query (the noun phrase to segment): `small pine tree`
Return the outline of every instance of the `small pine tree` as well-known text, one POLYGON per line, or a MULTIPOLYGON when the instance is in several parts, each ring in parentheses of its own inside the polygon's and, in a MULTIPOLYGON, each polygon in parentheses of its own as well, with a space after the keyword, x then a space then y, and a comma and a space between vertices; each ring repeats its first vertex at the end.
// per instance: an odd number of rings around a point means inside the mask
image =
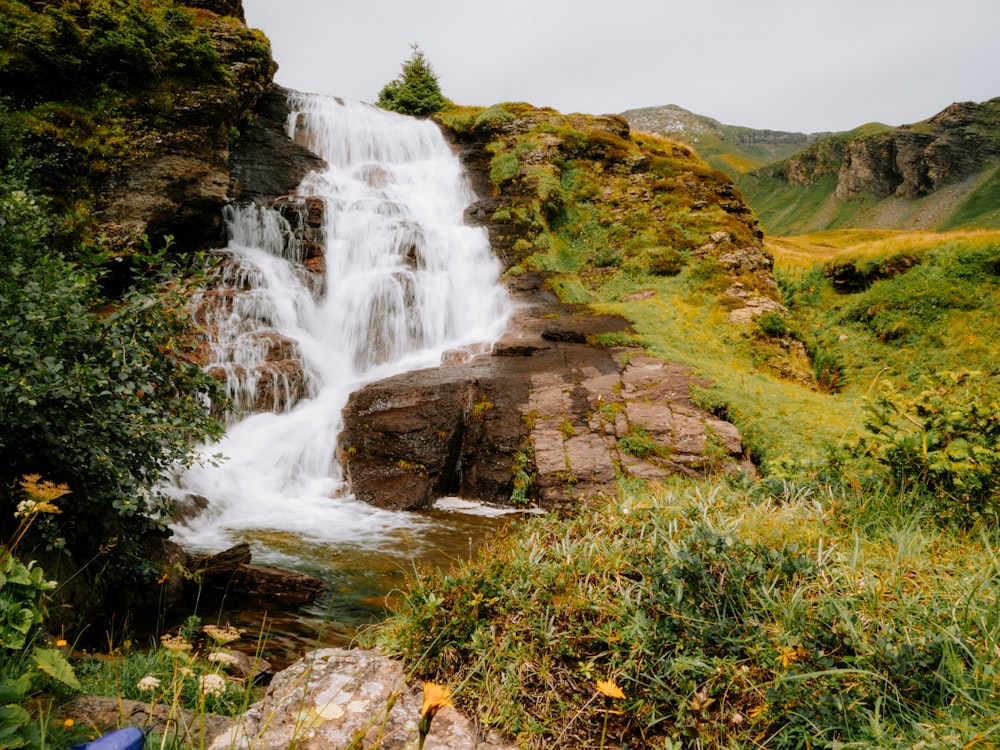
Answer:
POLYGON ((442 95, 438 82, 438 78, 420 47, 415 44, 411 46, 412 56, 403 64, 401 75, 384 86, 379 95, 377 103, 382 108, 410 115, 423 116, 434 114, 447 106, 448 100, 442 95))

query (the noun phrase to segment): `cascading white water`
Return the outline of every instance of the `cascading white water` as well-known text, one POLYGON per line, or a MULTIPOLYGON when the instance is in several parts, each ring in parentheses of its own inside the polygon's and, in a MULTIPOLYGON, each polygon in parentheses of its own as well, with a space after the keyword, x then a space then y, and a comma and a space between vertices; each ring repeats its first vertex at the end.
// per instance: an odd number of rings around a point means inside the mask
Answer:
POLYGON ((304 368, 308 397, 283 412, 254 413, 230 425, 222 443, 205 447, 206 454, 220 452, 227 458, 219 465, 200 464, 184 472, 169 491, 176 496, 203 496, 209 509, 174 529, 183 544, 200 549, 222 549, 238 537, 290 532, 307 541, 377 545, 381 535, 422 523, 417 516, 376 510, 351 498, 334 455, 342 410, 350 393, 366 382, 411 369, 439 364, 443 351, 494 341, 502 333, 511 309, 484 229, 463 226, 463 209, 473 200, 459 163, 435 125, 352 101, 294 94, 290 133, 327 161, 328 169, 308 175, 297 191, 300 196, 316 196, 325 200, 325 285, 319 293, 302 266, 302 247, 286 241, 290 226, 275 210, 246 207, 228 211, 230 261, 221 288, 233 301, 217 306, 210 325, 219 332, 212 343, 212 364, 228 373, 230 396, 244 406, 252 400, 261 357, 260 329, 293 342, 304 368))

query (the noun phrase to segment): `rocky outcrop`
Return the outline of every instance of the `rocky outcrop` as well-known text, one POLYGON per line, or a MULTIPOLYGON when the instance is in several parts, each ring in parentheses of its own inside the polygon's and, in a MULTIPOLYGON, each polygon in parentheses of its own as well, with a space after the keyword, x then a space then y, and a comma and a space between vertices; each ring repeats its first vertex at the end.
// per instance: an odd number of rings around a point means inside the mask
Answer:
MULTIPOLYGON (((646 153, 631 140, 628 123, 620 117, 565 116, 523 105, 509 105, 479 126, 459 133, 445 128, 480 198, 466 209, 466 222, 487 227, 493 249, 508 270, 505 280, 518 308, 509 331, 489 353, 449 358, 448 364, 375 382, 354 393, 345 408, 338 456, 357 498, 393 510, 421 508, 448 494, 495 504, 537 504, 548 509, 568 509, 596 498, 616 495, 618 475, 652 479, 738 468, 743 457, 737 428, 694 406, 690 388, 704 384, 684 368, 653 357, 641 349, 600 345, 598 341, 629 338, 627 321, 595 313, 588 305, 561 304, 552 290, 567 278, 533 270, 529 259, 546 241, 545 222, 556 221, 572 196, 556 188, 567 160, 589 174, 608 223, 635 221, 633 210, 650 210, 642 220, 656 229, 689 220, 700 229, 671 236, 690 258, 708 259, 732 280, 726 304, 736 322, 745 322, 767 310, 783 310, 753 215, 725 176, 708 169, 684 147, 664 141, 646 153), (490 154, 520 146, 522 168, 495 186, 490 154), (714 208, 714 230, 703 236, 705 223, 690 216, 714 208)), ((583 268, 573 281, 601 274, 600 268, 583 268)))
POLYGON ((339 456, 357 498, 387 509, 425 508, 439 497, 450 495, 501 505, 532 502, 548 509, 567 509, 599 497, 614 497, 617 474, 656 480, 678 473, 691 475, 738 466, 743 456, 737 428, 697 408, 690 399, 691 386, 708 384, 692 376, 687 368, 658 359, 637 348, 594 346, 595 335, 628 329, 623 319, 596 315, 584 307, 558 304, 544 288, 545 274, 518 278, 513 292, 521 304, 509 331, 490 352, 467 362, 404 374, 371 384, 354 393, 345 409, 339 456))
POLYGON ((1000 97, 979 104, 971 102, 955 103, 930 119, 883 132, 846 137, 842 135, 822 140, 782 163, 763 169, 760 173, 782 178, 795 185, 809 185, 825 174, 837 174, 835 196, 843 201, 867 194, 877 198, 894 197, 912 199, 927 195, 978 173, 1000 158, 1000 97))
MULTIPOLYGON (((376 747, 386 750, 399 750, 416 747, 422 700, 421 686, 408 680, 402 664, 385 656, 378 650, 320 649, 309 654, 274 677, 264 697, 211 742, 208 750, 285 750, 292 747, 308 750, 324 748, 376 747)), ((451 705, 440 710, 432 723, 424 745, 425 750, 513 750, 517 746, 508 743, 496 733, 483 730, 451 705)))
POLYGON ((288 90, 273 84, 264 92, 254 109, 252 122, 241 130, 240 136, 231 150, 229 159, 230 177, 230 197, 235 200, 265 203, 286 195, 293 191, 307 173, 325 167, 325 162, 312 152, 287 136, 287 124, 290 113, 287 101, 288 90))
POLYGON ((161 245, 163 236, 173 236, 175 247, 186 252, 217 247, 222 240, 222 208, 230 199, 230 141, 237 126, 251 119, 251 113, 270 83, 274 68, 267 47, 246 42, 254 35, 242 22, 242 4, 236 1, 203 3, 207 9, 221 14, 208 22, 208 30, 228 72, 228 80, 195 84, 173 93, 168 103, 161 101, 148 112, 136 112, 137 127, 129 155, 117 178, 106 187, 97 216, 100 230, 110 248, 124 252, 137 245, 144 235, 155 245, 161 245))

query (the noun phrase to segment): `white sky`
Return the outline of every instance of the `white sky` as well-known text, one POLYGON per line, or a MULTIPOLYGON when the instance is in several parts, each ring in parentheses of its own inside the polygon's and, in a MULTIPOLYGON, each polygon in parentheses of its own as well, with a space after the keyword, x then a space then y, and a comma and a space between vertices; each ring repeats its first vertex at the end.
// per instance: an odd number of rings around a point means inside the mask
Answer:
POLYGON ((565 112, 618 113, 631 108, 673 104, 731 125, 790 131, 843 131, 874 120, 894 126, 926 119, 955 101, 983 101, 1000 95, 1000 0, 492 0, 243 0, 248 24, 264 31, 272 42, 279 84, 298 90, 373 102, 384 84, 397 77, 413 43, 420 45, 438 77, 444 95, 461 105, 489 105, 506 101, 523 101, 565 112))

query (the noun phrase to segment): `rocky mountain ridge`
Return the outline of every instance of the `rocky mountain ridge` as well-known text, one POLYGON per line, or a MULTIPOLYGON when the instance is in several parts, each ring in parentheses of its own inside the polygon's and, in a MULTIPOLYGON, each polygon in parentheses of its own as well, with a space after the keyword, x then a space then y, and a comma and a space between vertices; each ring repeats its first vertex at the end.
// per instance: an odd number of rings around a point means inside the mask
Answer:
POLYGON ((635 130, 653 133, 690 145, 713 167, 732 173, 740 173, 752 168, 787 158, 832 133, 827 132, 807 133, 755 129, 747 127, 724 124, 715 119, 694 113, 674 104, 667 105, 627 110, 621 114, 635 130))
POLYGON ((901 126, 885 132, 825 138, 783 162, 757 170, 759 174, 779 178, 795 185, 809 185, 825 174, 835 174, 837 178, 835 193, 840 200, 847 200, 866 194, 879 198, 891 196, 913 199, 927 194, 972 175, 1000 157, 1000 97, 981 103, 967 102, 955 103, 923 122, 901 126))
POLYGON ((958 102, 924 121, 895 128, 873 122, 845 132, 802 134, 755 130, 726 125, 672 105, 631 110, 623 114, 638 129, 647 129, 691 145, 711 165, 732 175, 769 234, 795 234, 845 227, 913 230, 1000 227, 1000 211, 996 208, 1000 182, 1000 99, 979 102, 958 102))

